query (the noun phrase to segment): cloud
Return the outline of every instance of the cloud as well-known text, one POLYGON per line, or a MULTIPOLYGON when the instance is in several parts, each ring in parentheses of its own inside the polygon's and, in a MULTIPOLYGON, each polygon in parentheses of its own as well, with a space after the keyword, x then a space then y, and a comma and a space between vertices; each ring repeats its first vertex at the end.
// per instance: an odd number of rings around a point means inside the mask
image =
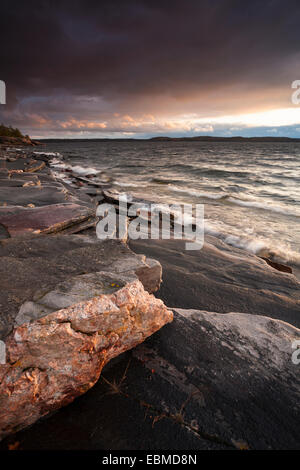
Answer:
POLYGON ((11 2, 3 0, 1 4, 0 30, 1 50, 1 79, 7 83, 7 105, 0 107, 1 119, 34 133, 39 129, 60 133, 62 129, 70 131, 144 132, 177 130, 179 121, 183 125, 182 132, 193 132, 192 125, 179 118, 183 114, 207 120, 198 129, 211 129, 210 119, 223 116, 290 107, 290 83, 298 77, 299 69, 300 11, 297 0, 291 0, 286 7, 280 0, 241 2, 236 0, 202 1, 161 0, 67 1, 55 2, 46 1, 11 2))

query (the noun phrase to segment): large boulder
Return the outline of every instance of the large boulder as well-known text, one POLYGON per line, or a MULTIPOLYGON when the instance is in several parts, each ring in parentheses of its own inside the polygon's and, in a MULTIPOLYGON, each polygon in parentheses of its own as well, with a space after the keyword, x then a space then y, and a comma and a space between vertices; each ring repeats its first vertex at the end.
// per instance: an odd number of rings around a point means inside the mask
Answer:
POLYGON ((30 424, 50 412, 72 401, 77 396, 87 391, 98 379, 103 367, 109 360, 140 343, 172 319, 172 314, 162 302, 146 291, 154 291, 160 285, 161 269, 159 263, 134 254, 124 245, 115 241, 102 242, 78 236, 41 237, 19 242, 12 240, 3 242, 0 248, 2 289, 0 296, 2 329, 1 337, 0 392, 0 438, 30 424))
POLYGON ((237 313, 220 314, 203 311, 178 309, 174 311, 174 321, 134 349, 119 357, 105 368, 99 381, 89 392, 45 421, 41 422, 3 442, 0 448, 5 449, 8 445, 18 442, 21 449, 101 449, 119 450, 148 449, 154 450, 239 449, 299 449, 300 396, 299 366, 292 362, 292 343, 300 338, 300 330, 281 321, 259 316, 237 313))

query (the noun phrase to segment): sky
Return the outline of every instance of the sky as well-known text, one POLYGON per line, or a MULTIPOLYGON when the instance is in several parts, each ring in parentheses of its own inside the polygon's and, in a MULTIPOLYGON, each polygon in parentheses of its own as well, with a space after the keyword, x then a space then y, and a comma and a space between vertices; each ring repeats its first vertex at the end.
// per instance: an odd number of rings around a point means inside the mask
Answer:
POLYGON ((0 79, 6 83, 6 104, 0 104, 0 122, 21 128, 22 132, 36 138, 106 138, 133 137, 214 135, 219 136, 279 136, 300 137, 300 104, 292 104, 292 82, 300 79, 300 0, 168 0, 26 1, 1 0, 0 33, 0 79))

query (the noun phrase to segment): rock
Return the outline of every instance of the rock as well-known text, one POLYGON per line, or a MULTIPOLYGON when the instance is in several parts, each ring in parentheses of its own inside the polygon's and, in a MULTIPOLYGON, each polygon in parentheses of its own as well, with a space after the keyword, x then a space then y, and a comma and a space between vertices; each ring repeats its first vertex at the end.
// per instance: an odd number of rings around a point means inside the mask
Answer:
POLYGON ((281 263, 279 263, 269 259, 270 258, 260 257, 265 261, 266 261, 268 265, 281 272, 284 272, 292 274, 293 272, 292 268, 288 266, 281 263))
POLYGON ((65 204, 53 204, 48 206, 38 207, 32 207, 10 206, 0 208, 0 222, 7 230, 11 237, 17 237, 28 234, 44 234, 55 233, 67 230, 72 233, 76 233, 84 228, 95 225, 97 220, 93 210, 77 204, 65 204))
POLYGON ((299 367, 292 362, 292 342, 300 337, 299 329, 280 321, 265 317, 238 313, 219 314, 202 311, 175 309, 174 321, 137 347, 111 363, 103 370, 101 379, 89 392, 58 413, 3 442, 1 448, 5 450, 11 442, 19 441, 21 449, 78 449, 78 442, 81 449, 132 450, 142 449, 161 450, 236 449, 296 449, 300 447, 299 428, 299 367))
POLYGON ((48 184, 56 187, 57 188, 61 188, 61 186, 51 175, 46 173, 47 172, 37 173, 31 174, 22 172, 18 174, 12 174, 9 179, 7 173, 0 173, 0 184, 1 188, 6 187, 23 187, 27 183, 33 182, 36 185, 41 185, 48 184))
POLYGON ((106 179, 103 180, 99 178, 91 178, 80 176, 77 175, 72 173, 72 178, 74 178, 79 183, 83 185, 83 183, 84 183, 89 186, 92 186, 98 188, 104 188, 109 187, 111 186, 110 182, 106 179))
POLYGON ((27 145, 34 146, 39 145, 39 142, 31 139, 27 136, 20 137, 16 137, 0 136, 0 145, 9 146, 16 146, 14 145, 20 146, 27 145))
POLYGON ((46 172, 30 174, 22 172, 20 173, 13 173, 9 179, 6 174, 0 174, 0 200, 4 202, 8 205, 21 206, 26 206, 30 201, 37 206, 43 206, 52 204, 69 203, 74 203, 89 207, 94 207, 90 197, 75 190, 70 186, 61 181, 58 181, 46 172))
POLYGON ((127 193, 121 193, 114 189, 110 188, 111 189, 107 189, 103 190, 103 194, 106 202, 118 206, 119 204, 119 199, 120 197, 122 201, 127 200, 128 207, 129 207, 133 204, 145 209, 150 207, 150 206, 153 202, 149 200, 137 198, 127 193))
MULTIPOLYGON (((133 356, 144 363, 146 368, 154 371, 154 386, 151 395, 155 397, 153 401, 148 393, 143 398, 168 415, 178 411, 178 403, 185 403, 183 410, 183 419, 191 429, 212 441, 223 443, 224 448, 232 446, 238 447, 243 444, 252 449, 276 449, 299 448, 300 388, 299 367, 292 362, 292 343, 300 338, 299 329, 280 321, 261 316, 253 316, 237 313, 222 314, 191 310, 177 309, 175 313, 175 322, 147 343, 133 351, 133 356)), ((135 385, 136 389, 140 391, 140 383, 135 385)))
POLYGON ((0 276, 1 280, 0 301, 0 339, 4 338, 11 331, 20 308, 25 302, 34 301, 38 291, 40 298, 43 293, 54 290, 58 284, 75 276, 102 271, 114 273, 118 275, 134 271, 148 292, 154 292, 159 287, 161 280, 161 267, 159 263, 142 255, 136 255, 125 245, 113 240, 101 241, 94 238, 77 235, 54 235, 50 237, 41 236, 32 238, 20 239, 10 239, 0 241, 0 276))
POLYGON ((1 170, 9 174, 17 171, 29 173, 33 173, 42 170, 45 166, 45 162, 36 160, 26 156, 21 155, 16 159, 0 159, 0 166, 1 170))
POLYGON ((7 205, 20 206, 26 206, 30 202, 34 203, 36 207, 48 206, 54 204, 64 204, 70 202, 78 203, 80 201, 76 198, 74 198, 64 190, 64 186, 60 183, 48 185, 28 185, 27 181, 27 185, 20 187, 0 187, 0 200, 5 201, 7 205))
POLYGON ((0 240, 3 239, 11 238, 10 237, 10 235, 6 228, 6 227, 1 224, 0 225, 0 240))
MULTIPOLYGON (((7 363, 0 365, 0 433, 0 438, 32 423, 41 417, 69 403, 93 386, 98 379, 104 365, 111 359, 142 342, 150 335, 172 320, 172 314, 162 302, 147 292, 138 277, 146 279, 148 289, 154 283, 153 276, 146 276, 147 266, 145 261, 117 242, 87 242, 74 237, 35 238, 28 242, 20 242, 14 251, 14 241, 5 243, 1 261, 1 268, 6 266, 9 272, 1 274, 5 293, 1 293, 1 306, 7 302, 11 318, 6 317, 6 332, 2 333, 2 339, 5 343, 7 363), (98 250, 98 255, 90 264, 89 274, 70 275, 85 266, 80 262, 88 252, 91 258, 98 250), (16 262, 20 270, 14 286, 10 288, 10 274, 16 262), (68 252, 60 256, 64 246, 68 248, 68 252), (96 271, 102 264, 105 271, 96 271), (73 269, 66 264, 74 263, 73 269), (25 249, 26 259, 22 258, 25 249), (13 324, 15 328, 9 333, 13 324)), ((157 272, 157 266, 153 261, 147 270, 157 272)), ((1 308, 2 318, 6 313, 1 308)))
POLYGON ((223 313, 238 311, 255 315, 262 315, 285 321, 299 328, 300 324, 300 282, 293 274, 283 273, 274 269, 259 257, 228 245, 213 236, 205 236, 205 244, 201 250, 185 251, 185 242, 178 240, 130 240, 130 247, 136 252, 143 253, 150 257, 158 260, 163 265, 163 281, 158 295, 169 307, 194 308, 223 313))

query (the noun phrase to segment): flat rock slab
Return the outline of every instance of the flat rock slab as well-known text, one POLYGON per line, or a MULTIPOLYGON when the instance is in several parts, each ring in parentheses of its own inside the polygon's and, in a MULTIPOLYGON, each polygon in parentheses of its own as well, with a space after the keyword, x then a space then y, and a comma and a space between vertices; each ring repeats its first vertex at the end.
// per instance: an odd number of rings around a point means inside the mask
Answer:
POLYGON ((13 173, 10 177, 6 174, 0 171, 0 187, 21 187, 32 184, 35 185, 41 185, 44 183, 54 184, 61 185, 50 175, 45 171, 42 173, 38 172, 33 174, 25 173, 13 173))
POLYGON ((0 222, 7 230, 11 237, 16 237, 32 233, 55 233, 71 227, 73 227, 75 232, 81 229, 81 223, 90 220, 93 225, 96 221, 95 214, 93 210, 77 204, 67 203, 62 204, 53 204, 48 206, 28 208, 17 206, 0 207, 0 222))
POLYGON ((293 364, 291 343, 300 337, 300 330, 283 322, 265 317, 236 313, 223 314, 180 309, 174 311, 174 321, 142 344, 105 368, 99 381, 89 392, 45 421, 37 423, 28 430, 22 432, 1 443, 2 450, 17 441, 21 449, 57 449, 122 450, 144 449, 148 450, 245 449, 300 449, 299 382, 299 365, 293 364))
POLYGON ((53 204, 63 204, 69 201, 73 202, 71 197, 68 197, 67 191, 65 190, 64 186, 57 184, 50 184, 52 185, 45 186, 29 185, 21 188, 19 187, 0 187, 0 200, 4 205, 26 206, 32 204, 37 207, 47 206, 53 204))
POLYGON ((101 271, 122 274, 134 271, 145 287, 147 291, 152 292, 158 289, 161 281, 161 265, 157 262, 142 255, 135 255, 125 244, 112 240, 102 241, 78 235, 50 236, 41 236, 25 239, 8 239, 0 242, 0 277, 1 281, 0 300, 0 339, 4 338, 12 329, 21 306, 24 302, 34 300, 37 296, 54 289, 58 284, 74 276, 101 271))
POLYGON ((33 173, 34 172, 39 171, 45 167, 45 162, 41 161, 38 161, 34 159, 23 156, 19 156, 15 160, 11 159, 0 159, 0 169, 5 172, 16 172, 16 171, 33 173))
POLYGON ((91 198, 61 181, 57 181, 47 170, 41 173, 15 173, 8 175, 4 173, 0 173, 0 205, 16 205, 26 206, 33 203, 36 206, 41 206, 53 204, 71 202, 90 207, 94 207, 91 198))
POLYGON ((185 251, 185 241, 167 240, 142 240, 130 241, 130 246, 135 252, 143 253, 160 261, 163 268, 163 282, 158 295, 169 307, 194 308, 224 313, 236 311, 257 315, 263 315, 282 320, 300 328, 300 281, 292 274, 279 272, 260 258, 237 248, 231 247, 215 237, 206 236, 204 246, 201 250, 191 251, 185 251))

